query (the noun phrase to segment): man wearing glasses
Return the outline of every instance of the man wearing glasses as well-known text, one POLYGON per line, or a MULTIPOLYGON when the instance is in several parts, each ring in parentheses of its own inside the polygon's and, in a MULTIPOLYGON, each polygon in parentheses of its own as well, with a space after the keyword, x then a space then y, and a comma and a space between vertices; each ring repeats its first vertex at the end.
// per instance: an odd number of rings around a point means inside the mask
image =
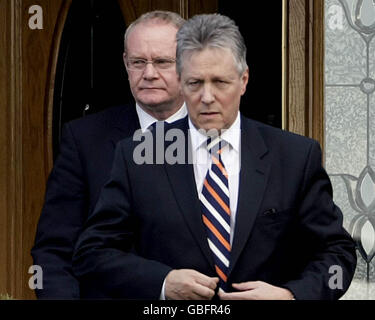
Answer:
POLYGON ((176 49, 176 33, 184 21, 178 14, 162 11, 154 11, 143 15, 128 27, 125 36, 124 60, 132 93, 136 103, 136 108, 123 106, 114 107, 93 115, 67 123, 63 129, 59 155, 48 180, 45 202, 39 222, 34 246, 31 252, 36 265, 41 265, 43 272, 43 289, 36 290, 37 298, 52 299, 76 299, 85 295, 72 271, 72 256, 76 241, 86 221, 96 204, 101 188, 108 179, 114 155, 115 146, 118 141, 133 135, 134 131, 140 128, 145 130, 156 121, 165 121, 169 123, 185 117, 187 113, 180 91, 175 65, 176 49))
POLYGON ((147 20, 139 19, 128 28, 125 34, 125 42, 124 61, 128 74, 131 91, 136 101, 137 112, 141 122, 146 121, 145 128, 152 124, 156 119, 160 120, 164 120, 168 119, 167 123, 181 118, 186 115, 186 107, 181 108, 183 101, 180 90, 175 68, 176 46, 176 35, 177 29, 175 24, 167 23, 161 23, 157 19, 147 20), (172 121, 169 118, 173 116, 172 121), (154 118, 151 122, 151 117, 154 118))

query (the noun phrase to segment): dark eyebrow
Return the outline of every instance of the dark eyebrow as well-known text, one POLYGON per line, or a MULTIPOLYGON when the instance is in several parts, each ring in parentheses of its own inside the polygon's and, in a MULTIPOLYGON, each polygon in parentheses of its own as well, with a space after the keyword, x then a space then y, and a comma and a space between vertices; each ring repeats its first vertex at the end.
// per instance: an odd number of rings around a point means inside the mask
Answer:
POLYGON ((169 60, 177 60, 175 58, 169 57, 164 57, 160 56, 162 57, 156 57, 152 59, 155 60, 160 59, 169 60))
POLYGON ((135 60, 133 59, 140 60, 147 60, 147 59, 143 57, 139 57, 135 56, 136 57, 129 56, 128 59, 132 59, 135 60))
POLYGON ((194 82, 195 83, 200 83, 200 85, 203 81, 203 80, 196 78, 190 78, 185 81, 186 84, 194 82))

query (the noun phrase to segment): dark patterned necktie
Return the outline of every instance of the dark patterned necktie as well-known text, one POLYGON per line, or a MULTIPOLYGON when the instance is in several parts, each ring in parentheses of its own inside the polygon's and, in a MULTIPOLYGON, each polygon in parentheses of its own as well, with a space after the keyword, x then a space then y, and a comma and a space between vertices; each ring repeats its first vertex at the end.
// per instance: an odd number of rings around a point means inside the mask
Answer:
POLYGON ((229 266, 231 249, 230 240, 230 204, 229 199, 228 176, 227 172, 221 158, 222 149, 228 144, 218 136, 207 140, 207 147, 212 159, 212 164, 208 171, 203 185, 201 197, 202 215, 203 222, 206 228, 208 243, 214 258, 216 272, 219 277, 219 287, 226 291, 227 287, 227 278, 229 266))

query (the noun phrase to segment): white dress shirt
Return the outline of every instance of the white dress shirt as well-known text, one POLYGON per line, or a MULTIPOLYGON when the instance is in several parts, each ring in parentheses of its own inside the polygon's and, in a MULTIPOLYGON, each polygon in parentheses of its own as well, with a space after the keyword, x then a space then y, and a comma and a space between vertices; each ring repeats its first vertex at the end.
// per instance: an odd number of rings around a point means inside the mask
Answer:
MULTIPOLYGON (((232 246, 233 239, 239 191, 239 178, 241 159, 240 160, 241 132, 240 112, 238 112, 236 119, 229 129, 225 130, 225 132, 221 134, 221 138, 228 143, 229 147, 224 148, 221 154, 221 158, 228 174, 228 183, 230 198, 231 223, 230 230, 231 230, 230 239, 232 246)), ((211 156, 208 151, 206 142, 208 137, 196 129, 189 118, 189 131, 191 142, 191 146, 195 181, 198 195, 201 197, 202 188, 208 170, 211 166, 212 162, 211 156)), ((164 280, 160 297, 160 300, 165 300, 165 280, 164 280)))
MULTIPOLYGON (((154 123, 158 121, 159 120, 149 114, 145 111, 137 104, 136 105, 136 111, 138 115, 140 125, 142 132, 145 132, 147 128, 153 124, 154 123)), ((183 118, 187 115, 187 110, 185 102, 178 111, 164 121, 168 122, 166 123, 171 123, 175 121, 179 120, 183 118)))

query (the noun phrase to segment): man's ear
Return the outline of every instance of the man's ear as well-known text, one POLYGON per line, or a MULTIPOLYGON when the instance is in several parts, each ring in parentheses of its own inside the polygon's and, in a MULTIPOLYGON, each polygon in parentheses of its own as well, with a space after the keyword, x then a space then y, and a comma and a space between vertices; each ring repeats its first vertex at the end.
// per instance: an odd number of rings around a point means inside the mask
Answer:
POLYGON ((249 69, 247 68, 243 73, 241 77, 242 85, 241 91, 241 95, 242 95, 246 92, 246 88, 248 83, 249 77, 249 69))
POLYGON ((127 58, 126 52, 123 52, 123 62, 126 70, 128 73, 127 66, 126 60, 127 58))

